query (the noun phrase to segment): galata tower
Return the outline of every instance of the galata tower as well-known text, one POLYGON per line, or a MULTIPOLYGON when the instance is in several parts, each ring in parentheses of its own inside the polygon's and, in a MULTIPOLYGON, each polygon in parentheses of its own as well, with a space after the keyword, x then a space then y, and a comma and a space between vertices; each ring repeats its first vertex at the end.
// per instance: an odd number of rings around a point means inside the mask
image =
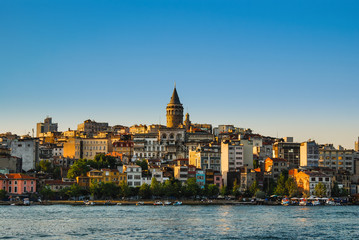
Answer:
POLYGON ((166 108, 167 114, 166 113, 167 121, 167 127, 170 128, 179 128, 183 123, 183 107, 180 101, 176 90, 176 86, 175 85, 173 92, 170 102, 168 103, 166 108))

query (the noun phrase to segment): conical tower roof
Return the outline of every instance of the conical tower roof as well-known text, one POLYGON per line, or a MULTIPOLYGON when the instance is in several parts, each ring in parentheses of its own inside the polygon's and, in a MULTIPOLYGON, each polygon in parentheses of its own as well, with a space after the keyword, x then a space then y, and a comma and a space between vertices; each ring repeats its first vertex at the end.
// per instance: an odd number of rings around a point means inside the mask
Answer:
POLYGON ((169 104, 181 104, 181 103, 178 96, 176 89, 176 86, 173 91, 173 93, 169 104))

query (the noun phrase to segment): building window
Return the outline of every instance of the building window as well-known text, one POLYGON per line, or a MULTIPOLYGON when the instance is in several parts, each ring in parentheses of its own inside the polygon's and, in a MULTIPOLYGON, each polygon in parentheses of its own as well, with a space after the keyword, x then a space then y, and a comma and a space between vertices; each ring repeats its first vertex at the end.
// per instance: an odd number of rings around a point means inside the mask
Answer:
POLYGON ((31 192, 33 192, 33 187, 31 187, 31 192))
POLYGON ((14 192, 17 193, 17 187, 14 187, 14 192))

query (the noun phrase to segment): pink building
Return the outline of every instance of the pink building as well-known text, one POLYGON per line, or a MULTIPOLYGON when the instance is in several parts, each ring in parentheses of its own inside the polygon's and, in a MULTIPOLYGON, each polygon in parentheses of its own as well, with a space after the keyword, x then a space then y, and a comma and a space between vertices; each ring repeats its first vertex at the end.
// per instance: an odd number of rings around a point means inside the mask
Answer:
POLYGON ((0 174, 0 189, 2 189, 6 191, 10 194, 15 195, 13 194, 19 195, 27 193, 31 193, 36 192, 36 178, 31 177, 27 175, 19 173, 14 173, 10 174, 0 174))
POLYGON ((220 189, 223 185, 223 181, 221 173, 217 171, 215 171, 214 174, 214 184, 216 184, 220 189))

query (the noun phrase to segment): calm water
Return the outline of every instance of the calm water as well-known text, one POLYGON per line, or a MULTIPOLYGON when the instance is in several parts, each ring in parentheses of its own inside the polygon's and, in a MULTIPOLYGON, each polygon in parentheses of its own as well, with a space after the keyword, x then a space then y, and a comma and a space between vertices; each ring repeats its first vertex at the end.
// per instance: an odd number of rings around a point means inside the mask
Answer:
POLYGON ((28 207, 14 206, 0 206, 0 239, 132 239, 277 239, 359 239, 359 206, 316 207, 252 206, 72 206, 58 205, 56 206, 32 206, 28 207))

